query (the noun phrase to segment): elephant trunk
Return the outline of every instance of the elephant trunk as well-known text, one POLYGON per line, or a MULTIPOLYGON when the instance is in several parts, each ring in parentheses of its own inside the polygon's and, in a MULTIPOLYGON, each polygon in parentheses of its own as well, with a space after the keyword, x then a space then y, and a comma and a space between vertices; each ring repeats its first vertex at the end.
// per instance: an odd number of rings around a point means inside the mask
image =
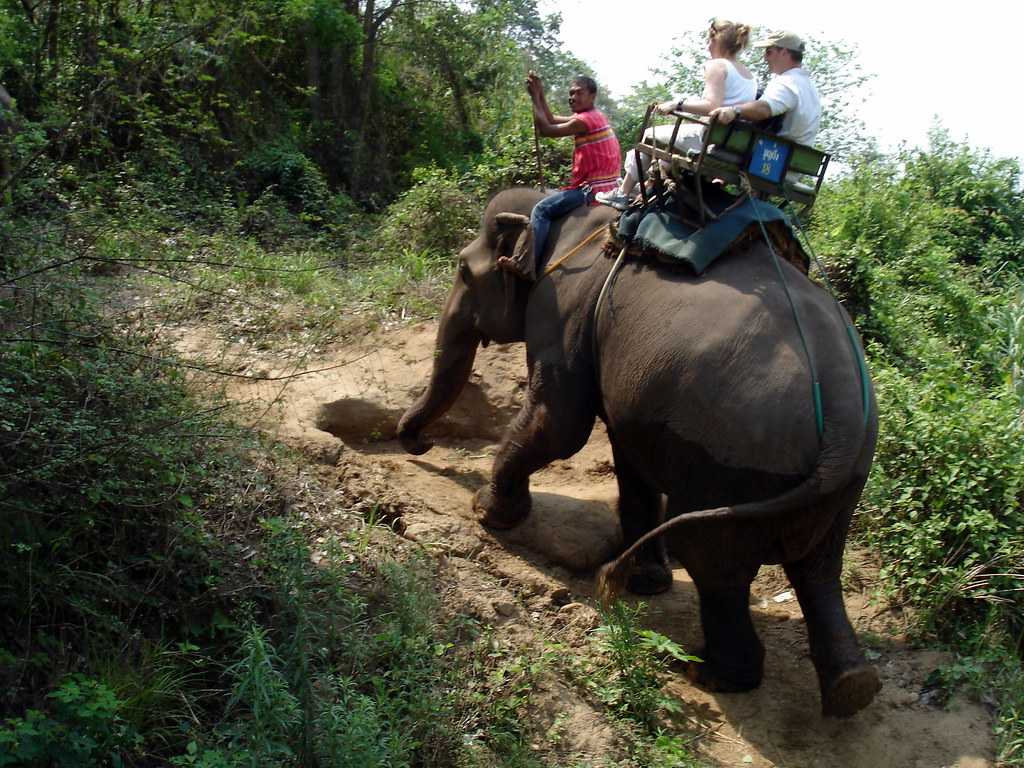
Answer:
POLYGON ((426 389, 409 409, 400 418, 397 429, 397 436, 403 447, 409 454, 420 455, 429 450, 433 444, 422 437, 422 430, 444 414, 456 400, 470 376, 478 345, 483 339, 470 322, 466 322, 446 312, 438 333, 436 353, 430 380, 426 389))

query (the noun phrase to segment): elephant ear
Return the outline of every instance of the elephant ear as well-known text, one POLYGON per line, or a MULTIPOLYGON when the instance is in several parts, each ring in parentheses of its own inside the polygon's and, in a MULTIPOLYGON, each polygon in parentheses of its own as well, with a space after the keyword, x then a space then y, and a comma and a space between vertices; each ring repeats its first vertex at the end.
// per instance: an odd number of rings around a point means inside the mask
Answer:
POLYGON ((503 212, 495 216, 498 233, 495 255, 497 266, 502 269, 532 283, 536 278, 536 266, 533 253, 533 233, 529 217, 517 213, 503 212))

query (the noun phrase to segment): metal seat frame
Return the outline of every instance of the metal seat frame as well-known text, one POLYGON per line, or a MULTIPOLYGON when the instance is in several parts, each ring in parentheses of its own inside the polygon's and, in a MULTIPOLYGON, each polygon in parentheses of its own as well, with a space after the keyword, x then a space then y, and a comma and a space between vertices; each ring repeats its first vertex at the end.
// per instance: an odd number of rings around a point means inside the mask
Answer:
MULTIPOLYGON (((712 119, 674 110, 675 125, 667 147, 661 147, 654 139, 644 140, 644 132, 651 126, 655 104, 648 107, 634 149, 644 205, 650 200, 640 155, 667 162, 677 183, 680 215, 687 206, 697 212, 700 226, 716 219, 742 201, 744 196, 720 214, 713 212, 705 201, 702 181, 720 180, 760 197, 775 197, 803 206, 799 214, 804 217, 814 204, 831 157, 827 152, 791 141, 760 129, 747 121, 735 120, 727 126, 712 119), (704 136, 700 152, 683 153, 676 149, 675 142, 683 122, 704 125, 704 136), (688 176, 692 183, 684 181, 688 176)), ((659 173, 653 175, 653 196, 661 199, 665 193, 659 173)))

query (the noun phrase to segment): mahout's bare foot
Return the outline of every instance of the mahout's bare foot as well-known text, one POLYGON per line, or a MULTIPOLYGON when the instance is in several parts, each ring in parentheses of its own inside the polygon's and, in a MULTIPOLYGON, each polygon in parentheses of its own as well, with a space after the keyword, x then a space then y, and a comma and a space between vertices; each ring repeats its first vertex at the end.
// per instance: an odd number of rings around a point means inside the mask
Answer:
POLYGON ((496 258, 496 264, 498 268, 511 273, 524 280, 531 280, 534 278, 526 272, 520 261, 512 257, 503 256, 496 258))

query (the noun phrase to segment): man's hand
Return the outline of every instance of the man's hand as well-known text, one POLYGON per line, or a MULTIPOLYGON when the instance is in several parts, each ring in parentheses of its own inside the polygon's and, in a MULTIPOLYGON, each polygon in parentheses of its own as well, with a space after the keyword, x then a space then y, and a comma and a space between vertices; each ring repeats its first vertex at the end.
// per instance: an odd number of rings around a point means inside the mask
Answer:
POLYGON ((730 124, 736 118, 737 114, 736 109, 730 105, 726 107, 720 107, 713 110, 709 113, 709 118, 717 118, 718 123, 726 125, 730 124))
POLYGON ((543 100, 545 91, 542 80, 532 69, 528 74, 527 81, 527 90, 533 100, 543 100))
POLYGON ((666 115, 674 112, 679 101, 675 100, 667 101, 656 104, 655 109, 660 115, 666 115))

